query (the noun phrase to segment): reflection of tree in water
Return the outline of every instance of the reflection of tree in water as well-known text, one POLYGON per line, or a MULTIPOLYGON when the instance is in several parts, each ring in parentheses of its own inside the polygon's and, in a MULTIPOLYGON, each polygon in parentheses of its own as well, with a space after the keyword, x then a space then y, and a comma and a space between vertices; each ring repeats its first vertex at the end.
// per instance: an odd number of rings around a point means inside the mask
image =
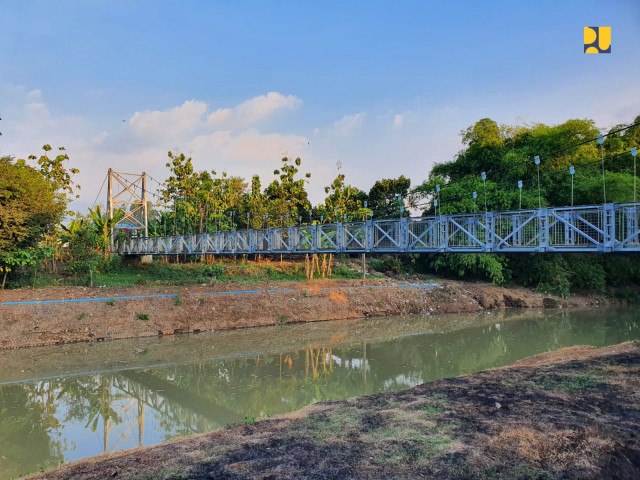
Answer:
POLYGON ((0 452, 0 476, 14 477, 30 470, 47 469, 57 467, 63 460, 64 441, 55 432, 60 426, 58 421, 54 415, 56 411, 56 391, 55 382, 45 381, 37 384, 21 384, 5 386, 0 386, 0 452))
MULTIPOLYGON (((434 334, 421 334, 386 340, 372 340, 349 345, 344 335, 326 345, 312 345, 296 350, 214 360, 159 369, 131 370, 0 387, 0 457, 0 474, 9 476, 58 465, 68 445, 55 434, 60 427, 55 415, 64 416, 62 422, 80 422, 93 432, 102 432, 104 451, 113 451, 126 441, 137 439, 140 445, 144 436, 145 412, 151 409, 156 420, 153 430, 164 433, 165 438, 208 431, 243 419, 293 411, 317 401, 340 399, 382 391, 406 388, 425 381, 458 375, 509 363, 523 357, 573 344, 603 345, 617 343, 626 338, 621 334, 636 336, 640 331, 638 314, 593 315, 559 312, 550 320, 536 319, 491 324, 434 334), (109 437, 113 425, 121 425, 118 438, 109 437), (30 446, 25 454, 25 441, 30 446)), ((69 440, 77 442, 85 439, 76 437, 69 440)))

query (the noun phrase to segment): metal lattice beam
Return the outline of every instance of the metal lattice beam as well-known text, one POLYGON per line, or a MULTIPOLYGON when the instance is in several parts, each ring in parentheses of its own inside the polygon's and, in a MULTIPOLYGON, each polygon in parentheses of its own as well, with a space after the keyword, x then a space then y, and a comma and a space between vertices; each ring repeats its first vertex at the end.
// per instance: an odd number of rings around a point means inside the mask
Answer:
POLYGON ((442 215, 438 216, 288 227, 268 229, 231 231, 149 238, 145 237, 130 238, 119 243, 117 250, 121 255, 222 254, 327 253, 412 252, 416 253, 521 252, 589 252, 600 253, 623 252, 640 252, 640 202, 624 204, 610 204, 458 215, 442 215))

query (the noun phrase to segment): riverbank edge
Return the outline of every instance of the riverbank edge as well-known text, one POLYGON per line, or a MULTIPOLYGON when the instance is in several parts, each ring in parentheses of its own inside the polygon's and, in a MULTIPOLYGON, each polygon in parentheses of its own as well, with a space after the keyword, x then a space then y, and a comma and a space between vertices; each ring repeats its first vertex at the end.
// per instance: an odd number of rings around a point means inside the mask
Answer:
POLYGON ((274 282, 247 285, 225 284, 190 286, 154 286, 109 288, 57 287, 3 291, 0 303, 0 350, 9 349, 212 331, 306 322, 412 314, 429 315, 448 313, 473 313, 513 307, 522 308, 592 308, 615 303, 605 297, 596 295, 580 295, 565 299, 539 293, 523 288, 506 288, 493 285, 448 281, 436 284, 408 283, 385 278, 381 280, 316 280, 304 282, 274 282))
POLYGON ((316 404, 293 413, 231 427, 187 438, 83 460, 29 478, 50 480, 104 478, 136 479, 141 478, 175 479, 182 478, 303 478, 312 474, 318 478, 362 477, 367 478, 415 478, 434 475, 444 478, 634 478, 640 470, 640 440, 637 435, 640 424, 640 342, 634 341, 601 348, 583 346, 566 348, 529 357, 511 365, 450 379, 439 380, 402 391, 316 404))

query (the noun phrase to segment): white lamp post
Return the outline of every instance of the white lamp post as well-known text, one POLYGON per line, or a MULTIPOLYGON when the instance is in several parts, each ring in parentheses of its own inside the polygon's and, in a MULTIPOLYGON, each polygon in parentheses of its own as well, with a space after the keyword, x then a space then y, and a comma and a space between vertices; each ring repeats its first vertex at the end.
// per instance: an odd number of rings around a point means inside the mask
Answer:
POLYGON ((539 209, 541 209, 541 200, 540 181, 540 159, 539 155, 534 157, 534 162, 537 167, 538 186, 539 202, 539 209))
POLYGON ((636 189, 636 182, 637 178, 636 173, 636 162, 637 150, 635 147, 631 149, 631 153, 633 157, 634 163, 634 202, 637 202, 636 189))
POLYGON ((597 138, 600 146, 601 156, 602 171, 603 183, 603 198, 605 204, 606 202, 606 193, 605 172, 604 165, 603 150, 604 137, 601 133, 597 138))
POLYGON ((575 170, 573 166, 570 166, 569 168, 569 172, 571 176, 571 206, 575 205, 574 204, 574 178, 575 170))
POLYGON ((481 172, 481 178, 483 182, 484 198, 485 209, 485 213, 487 213, 487 208, 486 189, 486 172, 482 171, 484 172, 481 172))
POLYGON ((517 184, 519 191, 519 210, 521 210, 521 201, 522 187, 523 185, 521 180, 519 180, 517 184))

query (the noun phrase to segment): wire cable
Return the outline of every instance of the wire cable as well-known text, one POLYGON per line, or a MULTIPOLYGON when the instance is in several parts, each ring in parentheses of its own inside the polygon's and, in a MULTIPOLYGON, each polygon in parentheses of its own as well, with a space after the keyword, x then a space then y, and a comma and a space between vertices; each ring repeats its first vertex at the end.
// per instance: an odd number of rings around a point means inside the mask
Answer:
POLYGON ((104 186, 108 176, 108 173, 106 174, 99 191, 93 203, 92 208, 92 210, 95 206, 104 186))

